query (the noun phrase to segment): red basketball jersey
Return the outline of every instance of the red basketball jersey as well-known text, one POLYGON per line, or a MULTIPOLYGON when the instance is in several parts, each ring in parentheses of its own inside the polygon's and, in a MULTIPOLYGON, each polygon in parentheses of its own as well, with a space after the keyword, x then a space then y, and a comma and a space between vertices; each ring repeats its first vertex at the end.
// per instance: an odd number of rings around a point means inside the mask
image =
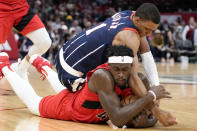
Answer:
MULTIPOLYGON (((97 67, 97 68, 91 71, 87 74, 87 82, 84 83, 83 88, 75 93, 70 92, 66 89, 62 91, 58 94, 53 96, 48 96, 44 98, 41 100, 39 110, 40 108, 40 113, 42 117, 59 119, 64 120, 70 120, 78 122, 91 123, 102 123, 107 121, 108 120, 108 116, 102 107, 100 101, 99 103, 99 99, 98 95, 92 92, 88 89, 88 81, 94 71, 100 68, 105 68, 103 69, 109 70, 108 65, 107 63, 97 67)), ((120 89, 120 88, 116 86, 115 91, 120 98, 124 98, 129 95, 133 95, 133 94, 130 88, 124 89, 120 89)))

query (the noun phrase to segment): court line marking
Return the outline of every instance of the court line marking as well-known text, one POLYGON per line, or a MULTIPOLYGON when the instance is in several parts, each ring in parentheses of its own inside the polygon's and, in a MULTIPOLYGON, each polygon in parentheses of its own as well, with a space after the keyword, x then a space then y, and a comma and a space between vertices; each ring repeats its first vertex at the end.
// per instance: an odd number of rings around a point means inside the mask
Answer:
POLYGON ((162 84, 168 84, 181 85, 197 85, 196 83, 176 83, 164 82, 159 82, 162 84))
POLYGON ((26 109, 28 107, 21 107, 17 108, 10 108, 0 109, 0 111, 2 111, 13 110, 22 109, 26 109))

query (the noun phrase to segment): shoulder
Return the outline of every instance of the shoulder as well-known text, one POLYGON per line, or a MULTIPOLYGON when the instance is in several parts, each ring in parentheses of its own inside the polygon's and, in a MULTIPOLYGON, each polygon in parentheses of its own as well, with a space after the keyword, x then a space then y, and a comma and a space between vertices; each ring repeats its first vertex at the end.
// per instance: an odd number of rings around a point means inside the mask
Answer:
POLYGON ((130 29, 125 29, 119 32, 119 35, 127 36, 140 38, 138 33, 135 31, 131 29, 133 28, 128 28, 130 29))
POLYGON ((94 79, 111 79, 111 77, 112 77, 110 73, 107 69, 101 68, 96 70, 95 70, 92 75, 91 78, 94 79))
POLYGON ((95 92, 101 91, 99 90, 105 91, 113 89, 114 85, 114 81, 112 76, 110 72, 108 70, 104 69, 97 69, 92 75, 89 80, 88 82, 88 86, 90 89, 91 90, 95 92))
POLYGON ((121 31, 116 35, 115 40, 118 40, 122 43, 127 44, 125 45, 129 44, 130 46, 130 43, 135 43, 136 44, 140 42, 140 37, 136 32, 129 30, 123 30, 121 31))

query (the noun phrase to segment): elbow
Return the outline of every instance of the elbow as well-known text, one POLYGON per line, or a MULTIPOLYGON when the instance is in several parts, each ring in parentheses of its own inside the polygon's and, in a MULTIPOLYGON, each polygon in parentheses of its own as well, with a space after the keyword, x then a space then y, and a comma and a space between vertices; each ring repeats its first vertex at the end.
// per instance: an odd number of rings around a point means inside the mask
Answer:
POLYGON ((121 128, 126 124, 123 124, 123 123, 119 121, 115 121, 111 120, 113 124, 119 128, 121 128))
POLYGON ((126 121, 125 122, 123 118, 122 120, 120 115, 119 117, 119 115, 114 113, 114 115, 110 117, 109 118, 114 125, 120 128, 124 126, 127 122, 126 121))

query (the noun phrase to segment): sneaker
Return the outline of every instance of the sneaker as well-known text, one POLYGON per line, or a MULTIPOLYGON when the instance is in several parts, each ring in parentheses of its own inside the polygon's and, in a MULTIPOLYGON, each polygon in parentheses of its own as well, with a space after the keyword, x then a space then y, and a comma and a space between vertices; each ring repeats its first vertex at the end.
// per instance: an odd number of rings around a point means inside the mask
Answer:
POLYGON ((7 53, 3 52, 1 52, 0 55, 0 79, 2 79, 4 75, 3 76, 2 69, 3 67, 8 66, 8 68, 10 68, 9 57, 7 53))
POLYGON ((49 61, 45 59, 38 55, 34 55, 29 59, 31 60, 29 60, 32 65, 37 69, 37 71, 41 73, 43 75, 41 77, 43 81, 46 77, 47 75, 48 77, 48 73, 41 67, 46 66, 47 66, 51 68, 52 70, 52 66, 49 61))

